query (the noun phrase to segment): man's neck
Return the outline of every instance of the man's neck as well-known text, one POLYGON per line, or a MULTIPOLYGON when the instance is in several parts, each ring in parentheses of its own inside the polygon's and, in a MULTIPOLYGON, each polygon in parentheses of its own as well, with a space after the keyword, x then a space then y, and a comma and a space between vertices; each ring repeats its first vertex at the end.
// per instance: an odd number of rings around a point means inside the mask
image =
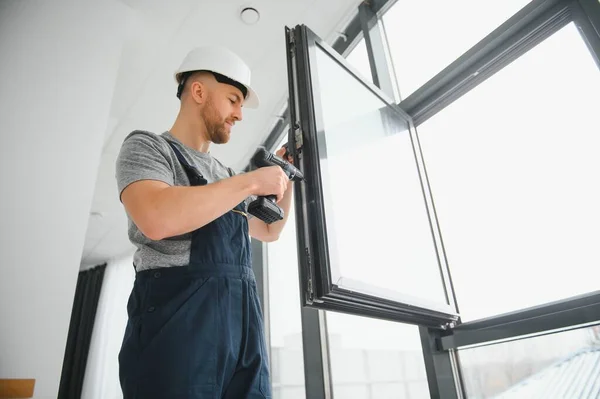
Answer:
POLYGON ((183 144, 200 152, 208 153, 211 142, 207 138, 207 130, 203 120, 193 120, 187 117, 180 111, 173 126, 169 131, 174 136, 183 144))

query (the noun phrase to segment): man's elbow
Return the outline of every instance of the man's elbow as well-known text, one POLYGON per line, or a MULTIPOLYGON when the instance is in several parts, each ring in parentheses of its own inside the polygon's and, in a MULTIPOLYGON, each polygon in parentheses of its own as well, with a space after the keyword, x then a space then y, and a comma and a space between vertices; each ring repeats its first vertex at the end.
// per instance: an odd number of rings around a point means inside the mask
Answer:
POLYGON ((158 188, 153 186, 157 183, 167 186, 166 184, 152 181, 139 181, 132 184, 124 190, 121 197, 127 213, 139 231, 147 238, 154 241, 158 241, 170 236, 168 219, 161 209, 159 198, 159 194, 165 191, 163 187, 158 188))
POLYGON ((270 232, 267 228, 266 231, 262 231, 258 233, 250 233, 251 237, 262 242, 266 243, 270 243, 278 240, 279 238, 279 233, 270 232))
POLYGON ((280 236, 278 232, 277 234, 269 234, 264 241, 265 242, 269 243, 274 242, 278 240, 280 236))
POLYGON ((174 235, 173 229, 165 218, 162 218, 158 212, 148 212, 136 222, 134 219, 134 221, 141 233, 150 240, 157 241, 170 237, 174 235))
POLYGON ((152 222, 144 223, 137 226, 140 231, 144 236, 153 241, 158 241, 168 237, 168 235, 165 230, 166 230, 160 223, 152 222))
POLYGON ((280 236, 282 230, 279 225, 275 225, 271 224, 272 225, 267 225, 267 235, 265 243, 266 242, 274 242, 278 240, 280 236))

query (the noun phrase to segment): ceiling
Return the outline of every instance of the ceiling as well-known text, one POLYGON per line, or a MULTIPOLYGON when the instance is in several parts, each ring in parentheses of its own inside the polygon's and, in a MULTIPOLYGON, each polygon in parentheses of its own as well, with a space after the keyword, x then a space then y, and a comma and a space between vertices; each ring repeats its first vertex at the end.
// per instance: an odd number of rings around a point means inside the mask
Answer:
POLYGON ((119 201, 115 177, 115 161, 123 140, 130 131, 141 129, 160 133, 171 127, 178 111, 179 104, 175 95, 176 87, 172 74, 188 51, 194 47, 205 44, 224 45, 245 59, 252 69, 252 82, 261 100, 260 109, 245 111, 243 123, 236 124, 229 144, 211 147, 211 153, 223 162, 237 170, 243 169, 252 154, 278 120, 287 102, 287 74, 285 52, 284 27, 305 24, 326 42, 333 43, 356 13, 361 0, 223 0, 219 1, 197 0, 122 0, 132 15, 119 66, 95 189, 80 266, 86 268, 132 253, 134 249, 127 238, 127 222, 124 210, 119 201), (247 25, 240 19, 240 11, 246 7, 253 7, 259 11, 260 19, 256 25, 247 25))

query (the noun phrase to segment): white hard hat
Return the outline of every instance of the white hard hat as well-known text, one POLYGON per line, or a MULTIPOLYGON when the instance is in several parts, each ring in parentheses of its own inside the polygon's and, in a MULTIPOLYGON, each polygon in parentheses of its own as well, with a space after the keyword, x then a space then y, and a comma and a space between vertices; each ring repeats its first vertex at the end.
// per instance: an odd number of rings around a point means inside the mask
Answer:
POLYGON ((204 46, 193 49, 189 52, 174 75, 176 82, 181 84, 181 74, 185 72, 199 71, 201 70, 216 73, 215 77, 219 82, 231 84, 241 89, 246 88, 242 92, 246 91, 245 96, 244 106, 250 108, 257 108, 259 104, 259 99, 255 92, 250 85, 251 71, 248 65, 237 55, 231 51, 223 47, 217 46, 204 46))

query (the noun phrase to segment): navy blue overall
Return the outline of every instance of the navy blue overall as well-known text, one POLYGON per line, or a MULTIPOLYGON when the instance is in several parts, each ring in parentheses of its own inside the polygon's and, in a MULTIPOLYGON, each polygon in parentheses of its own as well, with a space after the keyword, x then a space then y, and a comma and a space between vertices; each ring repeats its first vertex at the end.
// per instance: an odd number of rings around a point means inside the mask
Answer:
MULTIPOLYGON (((137 272, 133 289, 127 306, 129 318, 119 357, 121 385, 125 399, 218 399, 271 398, 268 364, 264 336, 261 307, 257 295, 255 280, 251 265, 251 249, 244 203, 240 203, 236 208, 192 233, 190 264, 186 266, 154 269, 137 272)), ((207 182, 195 167, 191 166, 173 144, 169 142, 185 170, 192 186, 203 185, 207 182)))

